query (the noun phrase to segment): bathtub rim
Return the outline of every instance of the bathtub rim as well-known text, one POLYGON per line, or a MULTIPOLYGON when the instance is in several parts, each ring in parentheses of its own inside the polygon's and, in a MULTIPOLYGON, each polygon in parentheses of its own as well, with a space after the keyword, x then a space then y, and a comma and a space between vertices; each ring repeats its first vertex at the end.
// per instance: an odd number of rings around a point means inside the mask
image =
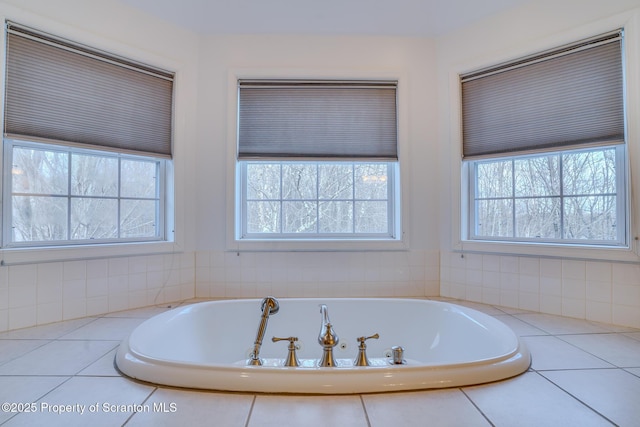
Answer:
MULTIPOLYGON (((124 339, 118 349, 114 361, 117 369, 126 376, 149 383, 176 387, 217 391, 293 394, 356 394, 455 387, 481 384, 502 380, 516 376, 528 370, 531 364, 531 356, 526 346, 510 327, 494 317, 472 308, 445 301, 403 298, 279 298, 279 300, 318 300, 327 301, 338 300, 345 301, 388 300, 397 302, 408 301, 421 301, 437 305, 449 306, 467 313, 480 313, 481 317, 493 319, 509 331, 515 340, 515 348, 497 356, 465 362, 432 364, 426 365, 421 361, 417 364, 340 368, 298 368, 255 366, 221 363, 200 363, 168 360, 141 354, 132 349, 129 341, 135 330, 124 339)), ((156 317, 196 304, 232 303, 236 301, 261 301, 253 299, 230 299, 199 302, 176 308, 147 319, 144 323, 156 317)))

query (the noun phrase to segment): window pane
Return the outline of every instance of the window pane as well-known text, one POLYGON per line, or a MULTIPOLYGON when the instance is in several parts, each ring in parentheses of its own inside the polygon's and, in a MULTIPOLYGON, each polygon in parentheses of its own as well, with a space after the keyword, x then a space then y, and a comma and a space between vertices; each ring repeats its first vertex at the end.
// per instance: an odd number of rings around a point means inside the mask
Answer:
POLYGON ((477 176, 477 189, 476 193, 478 198, 511 197, 513 193, 512 184, 512 162, 509 160, 505 161, 501 161, 477 163, 476 178, 477 176))
POLYGON ((322 200, 338 200, 351 199, 353 196, 353 165, 349 164, 322 164, 318 166, 319 170, 319 198, 322 200))
POLYGON ((50 195, 63 195, 68 193, 68 154, 63 152, 19 147, 15 147, 13 151, 12 174, 12 192, 17 193, 41 194, 50 195))
POLYGON ((567 197, 565 200, 565 207, 564 224, 565 238, 570 239, 607 240, 617 240, 616 196, 587 196, 585 197, 567 197))
POLYGON ((248 195, 243 203, 246 212, 241 235, 255 237, 260 234, 288 238, 297 234, 304 238, 337 235, 341 238, 348 234, 382 234, 389 237, 391 228, 389 224, 390 195, 389 176, 394 170, 389 163, 356 163, 348 161, 299 161, 291 162, 283 161, 270 163, 252 162, 242 162, 245 191, 238 193, 248 195))
POLYGON ((117 158, 79 154, 72 154, 71 159, 72 164, 71 183, 71 194, 81 196, 95 196, 116 197, 118 194, 118 162, 117 158))
POLYGON ((275 164, 251 163, 246 166, 247 170, 246 174, 247 178, 247 200, 268 200, 279 199, 280 195, 280 176, 281 168, 280 164, 275 164))
POLYGON ((540 238, 561 239, 560 197, 555 198, 542 198, 520 199, 516 199, 516 237, 525 238, 540 238))
POLYGON ((157 198, 157 176, 158 166, 157 162, 141 161, 135 160, 121 159, 121 197, 149 198, 157 198))
POLYGON ((67 199, 58 197, 41 197, 13 196, 11 201, 12 203, 12 217, 13 241, 18 242, 67 240, 67 199))
POLYGON ((476 202, 476 234, 480 236, 495 237, 513 237, 513 204, 511 199, 498 199, 496 200, 480 200, 476 202))
POLYGON ((320 223, 319 228, 319 232, 324 233, 349 233, 353 232, 353 202, 349 201, 329 201, 319 203, 319 219, 320 223))
POLYGON ((158 202, 151 200, 121 200, 120 225, 121 230, 120 235, 121 238, 149 237, 155 237, 157 228, 156 221, 156 213, 158 209, 158 202))
POLYGON ((388 206, 386 202, 355 202, 355 224, 356 232, 361 233, 383 233, 388 232, 388 214, 387 210, 388 206))
POLYGON ((377 199, 386 199, 387 197, 388 180, 386 164, 370 164, 368 165, 356 165, 355 170, 356 183, 355 190, 355 198, 360 199, 374 200, 377 199))
POLYGON ((246 228, 248 233, 280 233, 280 202, 247 202, 247 226, 246 228))
POLYGON ((531 157, 514 160, 515 180, 515 197, 521 197, 544 196, 556 196, 560 194, 560 167, 558 155, 547 155, 549 156, 531 157))
POLYGON ((300 200, 309 199, 315 199, 317 191, 317 168, 315 164, 284 164, 282 167, 282 199, 289 199, 300 200))
POLYGON ((12 224, 13 232, 6 235, 3 243, 8 246, 37 246, 37 242, 54 240, 59 245, 81 244, 89 240, 96 243, 112 243, 120 239, 144 241, 157 240, 163 237, 161 203, 159 184, 163 178, 162 159, 121 154, 66 146, 5 139, 4 144, 13 164, 11 178, 5 181, 11 188, 9 201, 6 205, 5 215, 12 224))
POLYGON ((71 201, 71 233, 70 237, 72 240, 95 239, 112 239, 118 237, 118 227, 117 220, 118 210, 117 200, 109 199, 83 198, 73 198, 71 201))
POLYGON ((283 214, 284 218, 283 225, 283 233, 312 233, 317 231, 317 205, 315 201, 295 201, 291 202, 283 202, 283 214))
POLYGON ((603 150, 570 154, 563 155, 564 193, 568 195, 609 194, 616 194, 616 172, 615 149, 603 150))

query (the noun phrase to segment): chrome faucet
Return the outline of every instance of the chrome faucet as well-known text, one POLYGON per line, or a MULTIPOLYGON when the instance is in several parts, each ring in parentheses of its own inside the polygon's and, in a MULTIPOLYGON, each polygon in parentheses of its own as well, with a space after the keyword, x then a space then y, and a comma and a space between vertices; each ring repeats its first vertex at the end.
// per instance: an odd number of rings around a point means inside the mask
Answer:
POLYGON ((335 332, 330 322, 327 307, 324 303, 320 307, 320 311, 322 318, 322 322, 318 340, 319 344, 323 347, 323 354, 319 364, 320 367, 334 367, 337 365, 333 355, 333 348, 339 343, 339 337, 335 332))
POLYGON ((257 332, 253 350, 250 355, 246 365, 260 366, 262 365, 262 361, 259 356, 260 350, 267 325, 269 315, 276 314, 279 310, 279 302, 273 297, 270 296, 263 299, 261 307, 262 311, 261 320, 257 332))

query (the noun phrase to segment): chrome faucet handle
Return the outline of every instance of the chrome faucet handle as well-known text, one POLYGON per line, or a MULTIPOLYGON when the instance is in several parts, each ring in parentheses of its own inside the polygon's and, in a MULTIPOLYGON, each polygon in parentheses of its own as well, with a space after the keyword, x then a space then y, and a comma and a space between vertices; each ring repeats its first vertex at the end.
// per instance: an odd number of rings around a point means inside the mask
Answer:
POLYGON ((366 346, 365 341, 369 339, 379 339, 379 334, 377 333, 373 335, 368 337, 363 336, 356 339, 360 342, 358 349, 358 354, 354 362, 354 366, 369 366, 370 364, 366 355, 366 346))
POLYGON ((272 338, 272 342, 285 341, 289 342, 288 350, 288 354, 283 366, 290 367, 298 367, 300 364, 296 354, 296 347, 295 343, 298 341, 298 337, 293 337, 281 338, 273 336, 272 338))
MULTIPOLYGON (((377 333, 373 335, 368 337, 361 337, 357 338, 357 339, 360 344, 360 346, 364 346, 365 341, 369 339, 377 339, 379 338, 379 334, 377 333)), ((366 346, 365 347, 366 349, 366 346)))

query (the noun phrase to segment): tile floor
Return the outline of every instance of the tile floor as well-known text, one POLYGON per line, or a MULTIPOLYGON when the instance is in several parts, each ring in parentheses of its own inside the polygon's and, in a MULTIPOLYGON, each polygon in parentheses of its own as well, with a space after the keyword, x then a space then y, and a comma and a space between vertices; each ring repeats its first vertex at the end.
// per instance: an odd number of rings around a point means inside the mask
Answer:
POLYGON ((332 396, 275 395, 208 392, 161 387, 132 381, 119 375, 113 366, 114 355, 121 339, 145 319, 168 308, 152 307, 13 331, 0 334, 0 401, 15 404, 0 411, 0 425, 7 426, 121 426, 182 426, 186 425, 239 426, 465 426, 598 426, 605 425, 640 426, 640 330, 472 303, 458 302, 490 314, 512 327, 528 345, 533 356, 531 369, 518 377, 490 384, 447 389, 397 393, 332 396), (36 411, 18 413, 11 411, 18 409, 36 411), (81 405, 85 405, 84 414, 79 414, 81 405))

